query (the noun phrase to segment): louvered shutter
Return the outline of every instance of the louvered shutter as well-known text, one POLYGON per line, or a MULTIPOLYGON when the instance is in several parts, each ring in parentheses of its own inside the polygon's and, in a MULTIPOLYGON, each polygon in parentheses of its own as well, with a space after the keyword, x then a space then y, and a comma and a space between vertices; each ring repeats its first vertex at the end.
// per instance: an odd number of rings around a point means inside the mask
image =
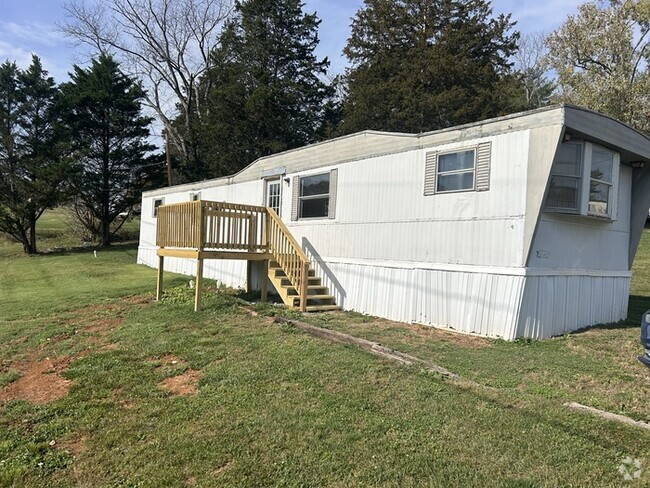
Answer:
POLYGON ((294 221, 298 220, 298 211, 299 197, 300 187, 299 182, 300 184, 300 179, 297 175, 292 178, 292 197, 291 216, 291 220, 294 221))
POLYGON ((476 186, 475 184, 476 191, 485 191, 489 190, 490 182, 491 145, 491 142, 486 142, 478 145, 476 160, 476 172, 475 176, 476 180, 476 186))
POLYGON ((330 173, 329 192, 328 219, 334 219, 336 214, 337 191, 338 169, 333 169, 330 173))
POLYGON ((437 160, 437 152, 430 152, 426 153, 425 166, 424 191, 425 196, 433 195, 435 192, 436 182, 437 160))

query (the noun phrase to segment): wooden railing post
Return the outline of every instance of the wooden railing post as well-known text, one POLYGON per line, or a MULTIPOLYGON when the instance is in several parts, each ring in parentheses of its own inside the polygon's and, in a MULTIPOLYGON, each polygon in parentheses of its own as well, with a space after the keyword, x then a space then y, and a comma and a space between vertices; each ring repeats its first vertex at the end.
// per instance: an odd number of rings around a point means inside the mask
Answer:
POLYGON ((201 201, 198 201, 195 209, 195 225, 196 233, 195 238, 198 252, 196 276, 195 305, 194 309, 196 313, 201 307, 203 272, 203 261, 202 252, 204 248, 205 240, 205 227, 204 223, 205 219, 205 215, 204 206, 201 201))
POLYGON ((309 266, 309 262, 305 260, 302 264, 302 268, 300 286, 300 308, 301 312, 305 312, 307 305, 308 280, 309 266))

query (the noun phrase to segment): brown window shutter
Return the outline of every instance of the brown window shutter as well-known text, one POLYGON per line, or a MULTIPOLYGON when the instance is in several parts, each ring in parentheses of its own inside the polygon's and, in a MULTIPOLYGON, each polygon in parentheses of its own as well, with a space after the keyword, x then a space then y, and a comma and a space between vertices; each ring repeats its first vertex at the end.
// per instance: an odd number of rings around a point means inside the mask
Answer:
POLYGON ((291 216, 291 220, 294 221, 298 220, 298 210, 300 186, 300 177, 294 176, 292 179, 292 197, 291 216))
POLYGON ((436 189, 437 152, 426 152, 425 167, 424 190, 424 196, 434 195, 436 189))
POLYGON ((491 142, 486 142, 478 145, 476 160, 475 183, 475 187, 476 191, 489 191, 490 182, 491 147, 491 142))
POLYGON ((328 219, 334 219, 336 215, 337 191, 338 169, 333 169, 330 173, 329 192, 328 219))

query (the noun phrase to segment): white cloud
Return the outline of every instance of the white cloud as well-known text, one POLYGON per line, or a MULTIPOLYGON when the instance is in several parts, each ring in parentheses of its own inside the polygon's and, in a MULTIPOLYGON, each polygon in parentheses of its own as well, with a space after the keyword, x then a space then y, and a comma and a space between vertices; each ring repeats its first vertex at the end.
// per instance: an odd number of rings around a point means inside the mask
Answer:
POLYGON ((27 21, 18 22, 0 22, 0 37, 6 40, 9 39, 33 45, 38 45, 52 47, 65 44, 65 36, 56 26, 39 22, 27 21))

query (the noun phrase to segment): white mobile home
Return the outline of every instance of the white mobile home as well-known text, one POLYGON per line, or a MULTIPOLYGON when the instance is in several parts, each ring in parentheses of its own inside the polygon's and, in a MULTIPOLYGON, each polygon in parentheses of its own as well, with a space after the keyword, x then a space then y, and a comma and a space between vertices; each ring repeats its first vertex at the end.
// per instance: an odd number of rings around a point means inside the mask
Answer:
MULTIPOLYGON (((615 322, 626 317, 632 264, 650 204, 650 139, 610 117, 575 107, 556 106, 433 132, 413 134, 366 131, 259 159, 234 176, 159 189, 144 193, 138 263, 157 267, 156 227, 158 206, 198 199, 273 207, 310 260, 315 271, 341 308, 401 321, 423 324, 492 337, 513 338, 544 338, 596 324, 615 322)), ((245 287, 247 279, 258 287, 262 273, 251 276, 244 261, 225 259, 206 262, 205 275, 233 287, 245 287)), ((197 269, 192 259, 168 258, 164 269, 190 275, 197 269)))

